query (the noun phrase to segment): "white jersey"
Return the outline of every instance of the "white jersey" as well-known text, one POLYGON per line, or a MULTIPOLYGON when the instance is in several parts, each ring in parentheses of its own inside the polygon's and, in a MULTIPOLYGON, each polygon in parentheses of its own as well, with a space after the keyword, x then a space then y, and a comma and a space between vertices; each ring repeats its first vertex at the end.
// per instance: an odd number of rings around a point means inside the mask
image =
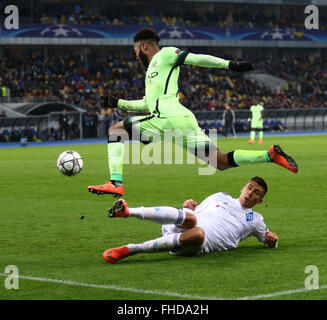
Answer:
MULTIPOLYGON (((243 208, 238 200, 225 193, 220 192, 212 195, 203 200, 198 207, 194 211, 184 208, 183 211, 188 211, 194 213, 197 218, 197 225, 203 229, 205 234, 205 241, 202 246, 201 250, 198 254, 214 251, 230 250, 236 248, 241 240, 243 240, 250 236, 256 236, 260 242, 265 242, 265 233, 269 231, 266 226, 262 215, 248 208, 243 208)), ((163 235, 173 233, 181 233, 188 229, 181 229, 172 224, 162 226, 162 231, 163 235)), ((191 255, 196 253, 191 250, 191 255)), ((183 253, 183 250, 178 253, 183 253)))
POLYGON ((262 215, 248 208, 243 208, 238 200, 225 193, 219 192, 208 197, 196 208, 194 213, 197 217, 197 225, 203 229, 205 234, 205 239, 204 252, 227 250, 232 249, 237 247, 240 241, 250 236, 256 236, 260 242, 264 242, 265 238, 265 234, 268 230, 266 226, 262 215))

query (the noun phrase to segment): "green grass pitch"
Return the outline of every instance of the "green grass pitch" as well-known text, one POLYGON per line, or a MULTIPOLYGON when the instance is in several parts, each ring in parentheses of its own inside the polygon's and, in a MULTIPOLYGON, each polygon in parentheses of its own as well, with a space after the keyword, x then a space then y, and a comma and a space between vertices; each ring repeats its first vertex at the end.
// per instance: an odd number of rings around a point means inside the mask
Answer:
POLYGON ((279 235, 279 249, 267 249, 254 238, 245 239, 237 250, 211 253, 196 258, 174 257, 165 252, 156 254, 141 254, 130 257, 114 265, 105 263, 101 253, 106 249, 130 243, 138 243, 161 236, 161 226, 150 222, 136 219, 108 219, 106 209, 113 204, 113 198, 107 195, 99 196, 86 192, 89 184, 102 184, 108 177, 107 144, 16 148, 0 149, 0 299, 199 299, 203 298, 224 299, 250 298, 259 299, 327 299, 327 238, 326 234, 327 218, 326 184, 327 170, 327 136, 266 137, 263 145, 248 145, 246 138, 218 140, 219 147, 224 152, 236 149, 267 149, 272 143, 277 143, 299 163, 299 173, 295 174, 276 165, 266 164, 236 168, 206 176, 198 174, 199 165, 181 164, 167 165, 149 164, 129 164, 124 167, 125 198, 130 206, 145 206, 166 205, 180 207, 185 199, 193 198, 199 202, 212 193, 224 191, 237 197, 243 184, 254 175, 262 176, 268 182, 269 190, 263 203, 254 209, 264 215, 267 226, 279 235), (56 167, 57 156, 66 149, 77 150, 84 159, 84 167, 81 173, 74 177, 66 177, 60 174, 56 167), (9 290, 5 288, 5 267, 13 264, 19 269, 19 290, 9 290), (319 271, 319 290, 304 291, 306 278, 305 267, 315 265, 319 271), (275 293, 295 290, 288 294, 275 293))

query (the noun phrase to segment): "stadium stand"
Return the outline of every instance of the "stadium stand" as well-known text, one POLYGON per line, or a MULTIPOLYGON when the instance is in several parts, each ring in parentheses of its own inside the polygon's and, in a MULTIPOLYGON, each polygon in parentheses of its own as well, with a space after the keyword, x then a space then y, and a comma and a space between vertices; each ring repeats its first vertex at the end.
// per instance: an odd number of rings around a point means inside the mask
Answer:
MULTIPOLYGON (((80 55, 72 55, 44 57, 26 52, 21 59, 15 59, 5 58, 0 67, 0 77, 10 90, 12 98, 17 97, 26 102, 33 99, 42 98, 72 104, 87 110, 94 110, 103 115, 107 113, 101 102, 101 97, 110 90, 114 95, 128 99, 142 98, 144 90, 144 73, 135 62, 133 57, 126 48, 118 54, 108 53, 106 61, 93 60, 83 61, 80 55), (23 64, 26 60, 30 61, 29 65, 23 64)), ((267 109, 282 108, 302 108, 327 107, 326 93, 327 81, 327 59, 322 57, 310 58, 303 55, 289 58, 283 57, 272 60, 262 57, 247 57, 251 61, 256 61, 257 72, 270 73, 287 81, 287 86, 278 92, 273 92, 266 87, 250 81, 239 74, 232 73, 227 70, 211 69, 209 75, 206 69, 193 67, 183 66, 181 72, 180 83, 181 99, 182 103, 194 111, 223 109, 224 101, 228 102, 235 109, 249 108, 254 97, 260 98, 267 109)))
MULTIPOLYGON (((80 1, 72 1, 65 3, 65 7, 61 7, 59 3, 53 2, 47 3, 41 0, 33 0, 33 8, 30 7, 31 2, 26 1, 20 8, 23 21, 32 22, 39 22, 47 24, 83 24, 88 25, 93 24, 116 25, 139 25, 152 26, 156 25, 175 26, 205 26, 262 28, 260 27, 292 27, 303 28, 303 22, 305 17, 303 7, 300 2, 294 2, 294 5, 290 5, 270 4, 268 0, 264 4, 248 3, 225 3, 228 1, 202 2, 198 3, 191 1, 157 1, 155 7, 152 1, 125 1, 123 5, 121 1, 117 0, 103 2, 97 6, 92 6, 88 4, 83 5, 80 1), (142 11, 138 9, 142 7, 142 11)), ((323 6, 320 11, 320 29, 326 29, 327 25, 327 10, 323 6)))
MULTIPOLYGON (((90 48, 86 41, 85 47, 69 47, 45 45, 39 38, 41 46, 2 46, 0 53, 0 88, 6 88, 8 96, 1 96, 0 113, 4 112, 8 118, 4 120, 0 116, 0 127, 1 141, 8 141, 17 137, 19 128, 22 133, 29 121, 34 121, 33 128, 41 139, 61 139, 62 135, 58 122, 60 110, 50 106, 42 115, 54 112, 47 121, 49 128, 44 125, 44 118, 32 118, 33 114, 28 115, 30 120, 16 121, 20 115, 16 113, 17 109, 8 107, 7 102, 27 103, 38 102, 54 102, 77 106, 79 115, 70 114, 70 138, 86 138, 100 136, 95 128, 100 122, 104 123, 104 134, 111 124, 126 117, 126 113, 108 108, 103 104, 102 97, 110 92, 115 96, 127 99, 141 99, 144 93, 144 72, 137 63, 130 47, 123 46, 90 48)), ((245 133, 248 129, 248 110, 255 98, 260 100, 268 111, 265 126, 266 130, 285 130, 288 126, 298 128, 306 123, 305 117, 317 118, 321 119, 322 127, 325 127, 325 113, 318 111, 327 107, 327 67, 326 48, 307 48, 300 51, 295 48, 246 48, 230 50, 226 47, 193 47, 183 49, 194 52, 211 54, 228 59, 247 59, 255 64, 255 72, 251 72, 251 78, 225 70, 197 68, 188 66, 181 67, 180 86, 180 99, 182 103, 196 113, 201 127, 207 130, 216 129, 218 133, 222 131, 221 112, 226 101, 237 113, 236 130, 245 133), (283 85, 274 90, 258 78, 261 74, 272 76, 280 80, 283 85), (288 122, 289 114, 280 110, 297 110, 302 108, 293 124, 288 122), (285 120, 279 122, 278 116, 285 120)), ((153 26, 212 26, 233 28, 290 27, 303 27, 304 14, 302 6, 273 4, 268 0, 264 6, 254 2, 234 4, 227 1, 215 1, 196 3, 192 1, 169 1, 169 7, 166 1, 148 2, 135 0, 125 1, 123 5, 117 0, 90 3, 71 0, 66 2, 64 7, 57 1, 32 0, 19 5, 21 22, 73 24, 136 25, 153 26), (136 9, 142 6, 142 11, 136 9)), ((321 6, 320 11, 320 29, 326 28, 326 14, 327 6, 321 6)))

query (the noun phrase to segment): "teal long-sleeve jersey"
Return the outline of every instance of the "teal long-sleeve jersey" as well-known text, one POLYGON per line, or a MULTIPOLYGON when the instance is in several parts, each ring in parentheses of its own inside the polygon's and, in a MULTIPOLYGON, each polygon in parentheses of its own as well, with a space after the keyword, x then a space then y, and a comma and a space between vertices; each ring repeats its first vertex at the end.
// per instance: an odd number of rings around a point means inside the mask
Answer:
POLYGON ((178 79, 181 65, 192 65, 201 67, 229 69, 229 60, 225 60, 220 58, 209 55, 189 53, 174 47, 164 47, 154 55, 147 69, 145 79, 145 96, 140 100, 130 100, 118 99, 118 105, 119 109, 148 112, 162 118, 188 116, 192 113, 179 102, 178 87, 178 79))

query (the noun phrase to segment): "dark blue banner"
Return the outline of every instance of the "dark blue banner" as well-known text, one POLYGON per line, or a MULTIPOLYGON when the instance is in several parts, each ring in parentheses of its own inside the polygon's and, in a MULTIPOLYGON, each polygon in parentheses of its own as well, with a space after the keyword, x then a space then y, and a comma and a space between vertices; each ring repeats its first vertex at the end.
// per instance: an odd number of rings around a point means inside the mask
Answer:
MULTIPOLYGON (((327 41, 327 30, 310 30, 294 28, 230 28, 208 27, 188 27, 166 26, 152 27, 158 32, 162 39, 191 39, 193 40, 202 39, 231 41, 254 40, 260 40, 265 41, 269 40, 282 41, 327 41)), ((88 25, 71 25, 53 24, 49 25, 43 24, 20 24, 19 30, 11 30, 1 29, 0 37, 13 38, 27 37, 48 38, 98 38, 107 39, 128 38, 132 39, 134 34, 143 26, 131 25, 120 26, 88 25)))

